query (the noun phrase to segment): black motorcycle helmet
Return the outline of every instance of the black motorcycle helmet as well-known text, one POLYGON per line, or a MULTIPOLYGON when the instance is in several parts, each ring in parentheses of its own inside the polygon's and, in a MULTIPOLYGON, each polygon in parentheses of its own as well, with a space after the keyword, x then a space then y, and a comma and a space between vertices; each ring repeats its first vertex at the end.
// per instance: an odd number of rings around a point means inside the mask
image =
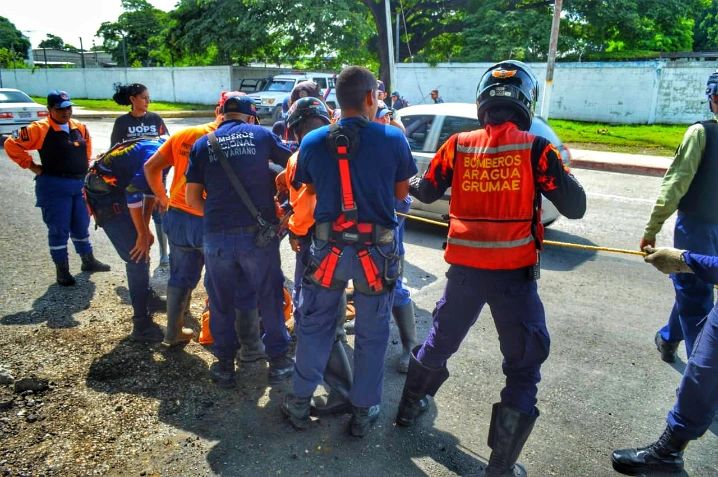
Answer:
POLYGON ((481 122, 485 112, 493 107, 500 106, 512 108, 518 112, 520 117, 518 127, 523 130, 528 130, 531 125, 538 96, 538 82, 534 74, 528 66, 520 61, 506 60, 491 66, 484 74, 479 83, 476 94, 476 100, 478 111, 478 118, 481 122))
POLYGON ((331 122, 327 108, 320 99, 313 97, 303 97, 293 103, 288 112, 286 123, 290 133, 295 128, 303 121, 311 117, 320 117, 327 125, 331 122))
POLYGON ((718 96, 718 70, 709 76, 707 82, 706 89, 705 93, 708 99, 708 108, 712 111, 710 104, 711 100, 713 96, 718 96))

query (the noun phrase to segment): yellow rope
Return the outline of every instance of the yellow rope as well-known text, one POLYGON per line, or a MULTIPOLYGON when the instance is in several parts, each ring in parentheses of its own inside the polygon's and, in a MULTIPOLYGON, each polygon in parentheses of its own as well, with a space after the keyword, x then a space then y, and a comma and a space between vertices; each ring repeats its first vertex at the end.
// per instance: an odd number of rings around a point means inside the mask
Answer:
MULTIPOLYGON (((625 254, 641 256, 646 256, 645 252, 632 250, 606 247, 595 246, 571 243, 547 240, 543 240, 543 244, 553 246, 568 248, 601 252, 605 252, 625 254)), ((426 223, 444 227, 448 227, 447 223, 424 218, 407 214, 397 212, 397 215, 410 219, 426 223)))

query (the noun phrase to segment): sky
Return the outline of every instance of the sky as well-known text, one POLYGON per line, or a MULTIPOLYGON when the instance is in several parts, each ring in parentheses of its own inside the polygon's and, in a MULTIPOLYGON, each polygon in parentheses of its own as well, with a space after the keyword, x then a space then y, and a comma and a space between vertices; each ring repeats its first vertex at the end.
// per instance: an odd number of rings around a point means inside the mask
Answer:
MULTIPOLYGON (((0 0, 0 15, 7 18, 30 39, 33 47, 37 47, 49 32, 60 37, 66 42, 79 48, 80 44, 79 38, 82 37, 83 47, 89 49, 92 45, 93 38, 98 45, 102 43, 101 39, 95 38, 95 34, 103 21, 115 21, 123 11, 120 0, 65 0, 61 1, 53 0, 0 0)), ((172 10, 179 0, 148 0, 151 4, 160 9, 166 11, 172 10)))

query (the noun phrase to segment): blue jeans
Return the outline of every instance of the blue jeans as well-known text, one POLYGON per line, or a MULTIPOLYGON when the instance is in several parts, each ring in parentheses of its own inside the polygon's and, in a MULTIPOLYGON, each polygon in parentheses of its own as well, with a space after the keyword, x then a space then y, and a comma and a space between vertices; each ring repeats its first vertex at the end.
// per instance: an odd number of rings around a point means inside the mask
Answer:
POLYGON ((203 218, 170 207, 162 220, 162 224, 167 235, 170 249, 170 276, 168 282, 168 286, 186 289, 194 289, 199 282, 204 264, 203 241, 203 218))
POLYGON ((126 264, 126 272, 129 292, 134 314, 132 319, 143 320, 149 315, 147 309, 149 293, 149 262, 144 261, 134 262, 130 257, 130 252, 135 245, 137 238, 137 233, 129 213, 122 213, 108 219, 102 227, 119 255, 126 264))
POLYGON ((489 305, 499 337, 500 348, 503 356, 502 368, 507 382, 501 393, 501 403, 531 415, 535 414, 537 385, 541 378, 540 367, 549 355, 550 339, 546 325, 544 309, 538 294, 536 281, 528 279, 526 269, 508 270, 483 270, 452 264, 446 274, 448 279, 444 294, 433 311, 433 325, 416 358, 427 367, 436 368, 443 367, 451 356, 458 350, 459 346, 477 319, 484 305, 489 305))
POLYGON ((36 206, 41 208, 43 220, 48 228, 48 240, 51 257, 55 263, 64 263, 68 261, 67 242, 71 237, 77 254, 83 255, 91 253, 92 249, 89 239, 89 229, 90 218, 82 192, 84 181, 80 179, 63 178, 54 176, 39 175, 35 177, 36 206))
MULTIPOLYGON (((671 274, 676 294, 675 302, 667 323, 660 331, 661 336, 665 341, 674 342, 684 339, 688 358, 691 355, 695 339, 700 331, 700 323, 713 307, 713 284, 705 282, 692 273, 686 274, 671 274)), ((674 233, 674 247, 706 255, 718 255, 718 224, 706 223, 689 216, 679 211, 676 221, 674 233)))
POLYGON ((711 424, 718 409, 718 311, 714 307, 706 318, 689 359, 678 391, 677 400, 672 410, 668 413, 667 422, 670 428, 682 439, 691 440, 702 436, 711 424))
POLYGON ((278 239, 265 247, 256 247, 254 243, 254 233, 209 233, 204 235, 204 250, 207 274, 211 285, 208 290, 210 309, 210 329, 215 342, 213 350, 219 360, 233 360, 239 347, 234 326, 235 320, 235 307, 239 308, 237 294, 238 290, 256 293, 256 298, 252 304, 248 300, 245 305, 258 304, 265 333, 263 339, 267 353, 271 360, 286 353, 289 345, 290 337, 284 324, 283 305, 283 287, 284 279, 281 269, 278 239))
MULTIPOLYGON (((335 270, 335 278, 344 281, 353 279, 355 284, 354 303, 356 311, 354 365, 354 378, 349 397, 354 406, 367 407, 380 403, 383 385, 384 363, 389 335, 389 321, 391 313, 392 292, 390 288, 380 295, 365 295, 358 290, 357 282, 366 282, 363 270, 356 256, 356 250, 351 246, 346 246, 335 270)), ((304 277, 301 288, 299 302, 300 313, 295 329, 297 340, 295 373, 293 379, 294 394, 301 397, 311 396, 322 381, 327 362, 336 333, 337 310, 345 288, 331 289, 322 287, 304 277)), ((381 274, 385 272, 390 276, 395 276, 398 266, 395 244, 369 248, 381 274), (381 253, 390 257, 385 262, 381 253)), ((328 242, 314 241, 310 251, 311 261, 316 265, 330 252, 328 242)))

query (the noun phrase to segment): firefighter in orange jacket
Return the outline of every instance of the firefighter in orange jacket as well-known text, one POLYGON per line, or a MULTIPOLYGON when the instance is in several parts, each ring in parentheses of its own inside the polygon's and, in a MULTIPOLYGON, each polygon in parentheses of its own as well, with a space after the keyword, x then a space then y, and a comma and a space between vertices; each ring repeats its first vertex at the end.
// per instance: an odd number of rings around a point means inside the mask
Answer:
POLYGON ((397 416, 398 425, 409 426, 428 405, 426 395, 433 396, 449 375, 446 364, 476 321, 483 306, 488 303, 498 332, 506 382, 500 402, 493 405, 488 444, 492 449, 486 476, 525 475, 525 470, 516 460, 540 412, 535 406, 541 365, 548 356, 550 343, 543 306, 537 293, 538 257, 542 245, 543 229, 540 217, 541 193, 567 218, 581 218, 585 212, 586 197, 582 187, 564 167, 558 151, 548 140, 529 133, 538 92, 536 78, 526 64, 514 61, 504 61, 489 68, 480 81, 477 91, 478 118, 483 128, 451 136, 436 154, 423 178, 415 177, 410 184, 410 193, 422 202, 430 203, 442 197, 447 188, 451 186, 450 221, 445 260, 450 264, 445 291, 433 313, 433 326, 424 343, 414 349, 397 416))
POLYGON ((66 92, 54 90, 46 96, 50 116, 20 129, 16 136, 6 140, 4 147, 8 156, 22 168, 31 170, 35 175, 36 206, 41 208, 43 220, 47 226, 50 254, 56 266, 56 281, 63 286, 75 285, 75 280, 69 270, 67 246, 68 237, 72 239, 75 249, 82 259, 81 270, 87 272, 109 271, 110 267, 95 259, 89 239, 89 214, 82 193, 83 185, 92 151, 90 134, 84 125, 72 119, 72 103, 66 92), (37 150, 40 157, 40 165, 36 164, 28 151, 37 150))

